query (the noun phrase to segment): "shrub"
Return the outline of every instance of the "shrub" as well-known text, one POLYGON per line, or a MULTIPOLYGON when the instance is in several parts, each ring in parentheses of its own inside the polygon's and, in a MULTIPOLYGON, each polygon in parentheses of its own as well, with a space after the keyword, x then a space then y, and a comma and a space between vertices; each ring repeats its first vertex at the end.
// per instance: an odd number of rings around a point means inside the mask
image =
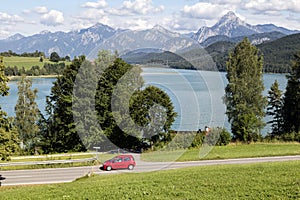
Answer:
POLYGON ((230 143, 231 139, 232 138, 230 134, 225 128, 217 127, 216 128, 212 128, 207 134, 205 138, 205 143, 212 146, 212 145, 223 146, 228 145, 230 143))

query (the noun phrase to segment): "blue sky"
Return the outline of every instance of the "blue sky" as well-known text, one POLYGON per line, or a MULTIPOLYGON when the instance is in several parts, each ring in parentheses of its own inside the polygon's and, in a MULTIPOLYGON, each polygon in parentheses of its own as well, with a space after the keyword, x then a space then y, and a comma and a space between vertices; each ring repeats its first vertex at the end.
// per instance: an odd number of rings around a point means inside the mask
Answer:
POLYGON ((99 22, 117 28, 127 28, 137 30, 150 28, 157 24, 164 26, 170 30, 184 33, 198 30, 202 26, 212 26, 223 15, 229 11, 233 11, 243 20, 251 24, 262 24, 271 23, 291 29, 296 29, 300 30, 300 4, 299 0, 291 0, 287 1, 277 0, 212 0, 208 1, 194 0, 111 0, 78 0, 74 1, 68 0, 53 0, 49 1, 41 0, 26 0, 24 1, 16 0, 3 1, 0 8, 0 38, 5 38, 16 33, 20 33, 27 36, 38 33, 44 30, 55 31, 70 31, 88 27, 99 22))

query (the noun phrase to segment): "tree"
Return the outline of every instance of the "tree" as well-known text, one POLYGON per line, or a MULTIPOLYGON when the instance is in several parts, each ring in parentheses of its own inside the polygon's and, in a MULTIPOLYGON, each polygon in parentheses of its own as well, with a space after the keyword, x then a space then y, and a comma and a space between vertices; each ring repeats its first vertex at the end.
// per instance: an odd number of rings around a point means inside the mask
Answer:
POLYGON ((294 132, 292 131, 299 132, 300 130, 300 53, 299 53, 295 55, 294 54, 294 59, 292 62, 291 71, 287 77, 288 80, 285 93, 284 95, 283 104, 283 111, 284 131, 287 133, 294 132))
MULTIPOLYGON (((18 149, 18 139, 16 130, 11 126, 10 120, 5 116, 7 115, 2 109, 0 105, 0 159, 3 160, 9 160, 10 155, 14 154, 18 149)), ((7 84, 8 80, 9 80, 7 76, 4 75, 5 67, 3 62, 3 58, 4 57, 0 56, 0 96, 7 96, 9 93, 9 88, 7 84)))
POLYGON ((250 142, 260 134, 260 130, 264 127, 263 118, 265 114, 264 108, 267 106, 267 99, 262 94, 264 88, 262 76, 263 68, 263 57, 259 55, 258 49, 254 46, 252 46, 248 39, 246 38, 236 46, 232 53, 229 54, 229 58, 227 64, 227 75, 228 83, 225 89, 225 94, 224 99, 227 109, 226 113, 231 124, 231 128, 234 139, 250 142))
POLYGON ((177 113, 174 112, 174 108, 171 100, 169 96, 165 92, 158 88, 153 86, 149 86, 143 90, 136 92, 131 99, 130 106, 130 113, 133 120, 140 126, 141 126, 140 130, 142 133, 142 139, 149 142, 151 147, 152 144, 158 143, 162 141, 168 141, 170 138, 169 132, 172 124, 175 120, 177 113))
POLYGON ((96 107, 99 123, 104 133, 114 145, 122 148, 135 149, 141 146, 141 143, 145 140, 151 141, 153 143, 168 139, 168 132, 174 120, 175 116, 170 98, 162 91, 155 87, 147 87, 146 89, 142 90, 144 82, 141 76, 141 69, 138 67, 130 65, 118 58, 111 62, 112 55, 106 54, 108 52, 102 52, 97 62, 108 63, 112 63, 107 65, 103 65, 104 69, 98 85, 96 96, 96 107))
POLYGON ((101 72, 100 71, 100 67, 96 64, 88 61, 84 61, 81 65, 74 84, 73 91, 73 106, 72 104, 73 112, 73 117, 76 124, 76 129, 83 143, 87 149, 93 149, 93 147, 101 147, 103 151, 103 144, 105 140, 104 134, 99 124, 95 110, 95 96, 96 90, 101 72))
POLYGON ((271 120, 267 123, 271 124, 272 130, 271 136, 278 136, 282 133, 283 125, 282 111, 283 103, 283 97, 282 92, 279 88, 279 85, 277 80, 275 80, 270 89, 268 92, 268 102, 267 113, 265 114, 272 116, 272 120, 271 120))
POLYGON ((17 153, 19 150, 19 145, 18 133, 16 129, 8 124, 4 124, 6 125, 4 127, 2 123, 1 125, 0 130, 0 159, 3 160, 10 160, 10 156, 17 153))
POLYGON ((121 59, 117 57, 111 64, 106 66, 106 69, 104 63, 110 63, 112 57, 114 56, 112 55, 101 54, 97 62, 104 62, 103 69, 104 70, 98 84, 96 95, 96 109, 100 126, 106 135, 113 144, 121 148, 134 148, 139 144, 139 140, 133 132, 137 133, 131 129, 129 129, 130 133, 126 133, 121 129, 125 127, 117 124, 123 123, 128 128, 128 121, 123 116, 124 112, 119 109, 128 108, 128 106, 119 105, 127 101, 129 101, 128 94, 133 92, 138 89, 134 86, 139 85, 139 81, 133 81, 138 77, 140 72, 136 71, 137 73, 132 74, 132 78, 130 82, 135 85, 132 87, 128 87, 130 86, 129 82, 125 81, 124 83, 118 84, 118 83, 124 75, 132 69, 132 66, 128 64, 121 59), (116 92, 113 99, 114 88, 116 90, 117 84, 119 88, 124 88, 116 92), (112 105, 115 109, 113 113, 112 105), (122 98, 127 100, 120 101, 122 98))
POLYGON ((65 58, 65 61, 70 62, 71 60, 70 56, 66 55, 68 56, 65 56, 64 60, 65 58))
POLYGON ((85 60, 85 56, 80 56, 79 58, 75 58, 70 65, 66 67, 62 75, 58 77, 51 89, 51 94, 47 98, 47 103, 46 110, 48 114, 48 118, 44 117, 44 120, 39 124, 43 125, 47 124, 47 129, 42 125, 43 135, 43 150, 46 152, 57 152, 80 151, 84 151, 86 150, 76 130, 76 125, 73 118, 73 112, 72 108, 73 98, 73 88, 75 79, 79 69, 81 65, 85 60))
POLYGON ((20 80, 18 84, 18 98, 17 103, 15 107, 16 118, 15 119, 15 125, 17 128, 19 134, 19 138, 21 141, 21 148, 25 149, 29 153, 33 153, 39 141, 38 132, 39 134, 39 128, 37 124, 40 114, 37 104, 35 100, 37 97, 37 89, 32 90, 32 80, 27 78, 23 75, 20 80))
POLYGON ((61 59, 57 52, 52 52, 50 55, 50 61, 53 62, 59 62, 61 59))

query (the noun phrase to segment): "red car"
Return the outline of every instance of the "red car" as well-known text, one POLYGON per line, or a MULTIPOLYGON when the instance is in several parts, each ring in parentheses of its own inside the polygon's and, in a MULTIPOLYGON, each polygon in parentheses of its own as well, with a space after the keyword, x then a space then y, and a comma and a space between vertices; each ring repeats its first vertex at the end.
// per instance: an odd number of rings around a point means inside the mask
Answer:
POLYGON ((133 170, 136 165, 134 158, 132 155, 118 155, 111 159, 104 162, 102 166, 99 168, 101 169, 109 171, 113 169, 126 169, 133 170))

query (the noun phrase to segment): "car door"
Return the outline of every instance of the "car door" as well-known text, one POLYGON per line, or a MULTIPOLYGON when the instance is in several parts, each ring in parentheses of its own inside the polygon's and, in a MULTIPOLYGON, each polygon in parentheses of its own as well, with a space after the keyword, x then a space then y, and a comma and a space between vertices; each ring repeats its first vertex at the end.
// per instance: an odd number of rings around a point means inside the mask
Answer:
POLYGON ((123 168, 128 168, 128 167, 131 163, 131 158, 129 157, 124 157, 123 162, 123 168))
POLYGON ((123 158, 116 158, 114 162, 114 164, 113 168, 117 169, 124 168, 122 167, 123 165, 123 158))

